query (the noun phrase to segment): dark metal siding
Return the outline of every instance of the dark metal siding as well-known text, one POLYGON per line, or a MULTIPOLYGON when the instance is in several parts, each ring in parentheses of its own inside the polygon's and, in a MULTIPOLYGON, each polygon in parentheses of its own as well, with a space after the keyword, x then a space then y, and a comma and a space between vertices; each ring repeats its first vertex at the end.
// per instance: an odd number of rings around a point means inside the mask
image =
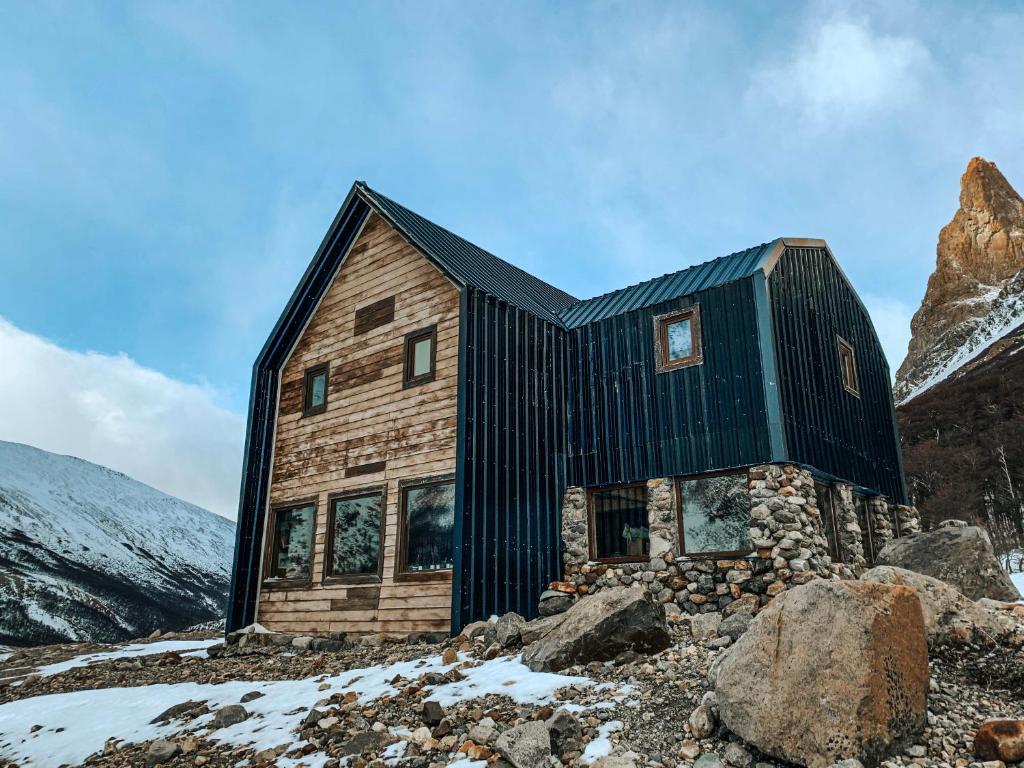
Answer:
POLYGON ((787 248, 768 279, 775 333, 786 440, 790 459, 862 486, 904 503, 906 499, 893 406, 888 365, 866 310, 829 254, 822 248, 787 248), (860 389, 859 398, 843 390, 836 340, 837 333, 854 346, 860 389))
POLYGON ((569 485, 589 486, 641 481, 651 478, 698 473, 771 460, 753 280, 748 277, 692 295, 595 322, 571 331, 568 350, 569 422, 567 461, 569 485), (655 372, 653 316, 700 303, 704 363, 661 374, 655 372))
POLYGON ((460 366, 460 406, 452 621, 454 633, 469 622, 513 610, 527 617, 535 617, 538 594, 560 574, 560 507, 565 485, 558 455, 564 452, 565 396, 564 365, 565 332, 557 326, 472 287, 463 292, 461 335, 463 350, 460 366))
POLYGON ((258 357, 253 370, 232 575, 228 598, 226 627, 229 633, 254 621, 259 582, 264 521, 270 477, 280 369, 330 283, 336 270, 369 213, 370 206, 350 193, 258 357))

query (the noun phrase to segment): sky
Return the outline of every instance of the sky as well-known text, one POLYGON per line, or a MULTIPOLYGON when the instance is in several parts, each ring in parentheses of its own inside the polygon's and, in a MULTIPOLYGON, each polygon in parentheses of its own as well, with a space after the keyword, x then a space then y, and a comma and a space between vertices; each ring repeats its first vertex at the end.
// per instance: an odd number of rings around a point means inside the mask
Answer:
POLYGON ((934 266, 937 234, 957 208, 959 177, 974 154, 993 160, 1017 189, 1024 188, 1024 6, 1012 3, 516 2, 276 3, 0 2, 0 371, 0 437, 96 461, 230 518, 235 516, 252 362, 356 178, 577 297, 589 297, 781 236, 825 237, 871 312, 894 372, 905 354, 911 318, 934 266))

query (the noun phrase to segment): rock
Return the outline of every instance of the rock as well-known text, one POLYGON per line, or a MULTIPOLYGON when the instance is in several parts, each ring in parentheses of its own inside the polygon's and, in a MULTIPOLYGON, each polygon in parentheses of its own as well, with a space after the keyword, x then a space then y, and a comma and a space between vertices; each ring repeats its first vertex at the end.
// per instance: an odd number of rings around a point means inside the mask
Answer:
POLYGON ((437 726, 445 718, 445 712, 442 706, 437 701, 429 700, 424 702, 421 715, 422 720, 424 724, 432 728, 437 726))
POLYGON ((146 755, 145 766, 149 768, 169 761, 180 753, 180 747, 174 742, 163 740, 156 740, 151 743, 146 755))
POLYGON ((212 724, 214 729, 228 727, 244 721, 249 717, 249 713, 244 707, 239 704, 231 704, 223 707, 215 713, 212 724))
POLYGON ((858 760, 850 758, 840 760, 832 764, 829 768, 864 768, 863 764, 858 760))
POLYGON ((734 742, 727 745, 722 754, 722 761, 733 768, 749 768, 753 765, 754 761, 752 754, 740 744, 734 742))
POLYGON ((971 642, 977 633, 994 639, 1013 630, 1014 623, 1009 617, 987 610, 969 599, 947 583, 923 574, 891 566, 877 566, 861 575, 861 580, 906 586, 913 589, 921 602, 925 627, 930 645, 941 642, 966 643, 971 642))
POLYGON ((561 621, 525 651, 522 661, 533 671, 558 671, 574 664, 613 660, 618 653, 630 649, 646 653, 654 653, 665 649, 671 643, 668 628, 662 609, 653 600, 649 592, 643 589, 619 587, 603 590, 577 603, 561 616, 561 621))
POLYGON ((449 665, 456 663, 458 660, 458 655, 456 650, 452 648, 447 648, 442 654, 442 664, 449 665))
POLYGON ((690 623, 691 635, 694 641, 700 642, 709 640, 717 636, 719 628, 723 621, 722 615, 717 612, 698 614, 692 617, 690 623))
POLYGON ((571 608, 575 600, 573 595, 553 590, 546 590, 541 594, 538 606, 538 613, 542 616, 553 616, 564 612, 571 608))
POLYGON ((701 754, 694 762, 694 768, 722 768, 722 763, 719 755, 714 752, 701 754))
POLYGON ((521 640, 524 645, 531 644, 545 635, 560 624, 565 616, 560 614, 551 616, 543 616, 527 623, 521 629, 521 640))
POLYGON ((478 636, 483 635, 490 625, 491 623, 487 621, 477 621, 465 626, 459 636, 469 640, 475 639, 478 636))
POLYGON ((479 745, 492 745, 497 735, 496 725, 494 720, 489 717, 484 717, 477 723, 469 728, 468 738, 475 743, 479 745))
POLYGON ((985 721, 978 730, 974 739, 974 756, 980 760, 985 761, 1000 760, 1007 764, 1024 762, 1024 720, 1003 719, 985 721))
POLYGON ((514 612, 509 612, 500 617, 496 623, 495 627, 496 641, 505 648, 513 648, 519 645, 521 641, 521 631, 523 627, 527 622, 523 617, 514 612))
POLYGON ((506 759, 516 768, 547 768, 551 754, 550 736, 547 728, 542 722, 532 721, 508 730, 501 734, 497 740, 496 746, 501 755, 506 759))
POLYGON ((986 597, 997 600, 1013 602, 1022 599, 995 557, 989 537, 981 527, 968 526, 956 528, 948 527, 924 533, 917 533, 892 540, 878 554, 875 564, 894 566, 921 573, 945 582, 973 601, 986 597))
POLYGON ((697 739, 705 739, 711 736, 717 725, 716 718, 710 707, 702 703, 692 711, 688 721, 692 735, 697 739))
POLYGON ((244 704, 255 700, 260 698, 264 696, 265 694, 259 691, 252 691, 243 695, 240 699, 240 703, 244 704))
POLYGON ((149 722, 152 724, 165 723, 173 719, 179 719, 184 715, 197 709, 204 706, 201 702, 197 702, 189 700, 184 702, 174 705, 166 709, 149 722))
POLYGON ((365 756, 378 751, 392 740, 388 734, 374 731, 365 731, 357 733, 350 739, 341 746, 339 754, 344 756, 359 755, 365 756))
POLYGON ((718 634, 723 637, 727 637, 735 642, 749 627, 754 618, 748 613, 735 613, 724 620, 718 629, 718 634))
POLYGON ((292 639, 291 644, 294 648, 301 650, 308 650, 311 648, 314 638, 309 636, 300 636, 292 639))
POLYGON ((624 755, 608 755, 599 758, 591 764, 591 768, 636 768, 636 764, 634 760, 624 755))
POLYGON ((783 592, 764 608, 744 634, 711 670, 723 723, 740 738, 768 754, 812 768, 824 768, 839 759, 857 758, 869 766, 915 742, 925 725, 925 701, 929 683, 927 647, 921 603, 911 588, 858 581, 829 581, 818 579, 783 592))
POLYGON ((152 640, 157 639, 161 637, 161 631, 158 627, 146 638, 152 640))
POLYGON ((680 744, 678 751, 678 756, 688 761, 694 761, 701 753, 700 745, 693 741, 685 741, 680 744))
POLYGON ((582 727, 578 719, 570 711, 560 707, 545 723, 549 733, 551 753, 556 756, 580 750, 582 746, 582 727))

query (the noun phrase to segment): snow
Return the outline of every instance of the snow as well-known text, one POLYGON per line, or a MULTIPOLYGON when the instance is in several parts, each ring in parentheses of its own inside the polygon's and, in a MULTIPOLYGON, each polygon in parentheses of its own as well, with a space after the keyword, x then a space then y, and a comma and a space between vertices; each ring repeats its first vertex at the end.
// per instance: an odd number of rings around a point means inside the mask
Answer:
POLYGON ((580 759, 582 763, 589 765, 600 758, 611 754, 612 746, 610 739, 610 734, 623 729, 623 723, 617 720, 613 720, 602 724, 598 729, 598 735, 588 743, 584 752, 580 759))
POLYGON ((175 641, 162 641, 151 643, 142 643, 126 645, 109 652, 103 652, 78 656, 70 659, 41 667, 37 673, 44 677, 55 675, 68 670, 101 662, 174 652, 190 656, 206 654, 206 649, 220 642, 220 638, 209 640, 175 641))
MULTIPOLYGON (((443 673, 465 660, 464 654, 453 664, 445 665, 439 656, 349 670, 336 675, 296 680, 253 682, 235 681, 218 684, 183 683, 80 691, 21 699, 0 706, 0 758, 32 762, 33 766, 76 764, 102 748, 108 737, 127 743, 169 736, 181 730, 181 723, 155 724, 150 722, 166 708, 187 700, 206 701, 212 712, 192 720, 190 727, 207 730, 217 708, 237 702, 247 692, 258 691, 265 695, 246 704, 250 719, 209 733, 211 738, 234 745, 250 746, 258 751, 283 745, 299 746, 293 733, 314 703, 330 694, 356 692, 360 704, 399 693, 389 682, 397 676, 410 680, 431 672, 443 673), (31 728, 38 723, 46 726, 33 734, 31 728), (330 688, 320 692, 321 683, 327 683, 330 688)), ((462 671, 468 679, 427 688, 429 697, 445 705, 494 693, 506 694, 518 703, 546 703, 554 701, 555 690, 567 685, 592 686, 590 678, 532 672, 519 659, 497 658, 462 671)), ((318 754, 302 759, 307 766, 323 765, 318 754)), ((459 768, 469 768, 470 763, 460 762, 459 768)))

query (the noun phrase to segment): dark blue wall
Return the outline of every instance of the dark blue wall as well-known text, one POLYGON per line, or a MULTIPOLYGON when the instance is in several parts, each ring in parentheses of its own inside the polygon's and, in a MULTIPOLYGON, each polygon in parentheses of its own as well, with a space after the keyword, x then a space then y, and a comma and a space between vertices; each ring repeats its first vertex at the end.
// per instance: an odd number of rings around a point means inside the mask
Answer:
POLYGON ((906 501, 897 428, 895 423, 888 365, 867 313, 825 248, 789 248, 785 252, 768 279, 774 328, 786 442, 790 459, 881 493, 902 503, 906 501), (854 346, 860 389, 860 398, 844 391, 836 342, 837 333, 854 346))
POLYGON ((771 454, 760 353, 753 280, 746 278, 678 299, 591 323, 570 332, 567 371, 569 397, 567 463, 568 484, 587 486, 640 481, 655 477, 690 474, 769 461, 771 454), (704 364, 656 374, 653 316, 699 303, 704 364))

